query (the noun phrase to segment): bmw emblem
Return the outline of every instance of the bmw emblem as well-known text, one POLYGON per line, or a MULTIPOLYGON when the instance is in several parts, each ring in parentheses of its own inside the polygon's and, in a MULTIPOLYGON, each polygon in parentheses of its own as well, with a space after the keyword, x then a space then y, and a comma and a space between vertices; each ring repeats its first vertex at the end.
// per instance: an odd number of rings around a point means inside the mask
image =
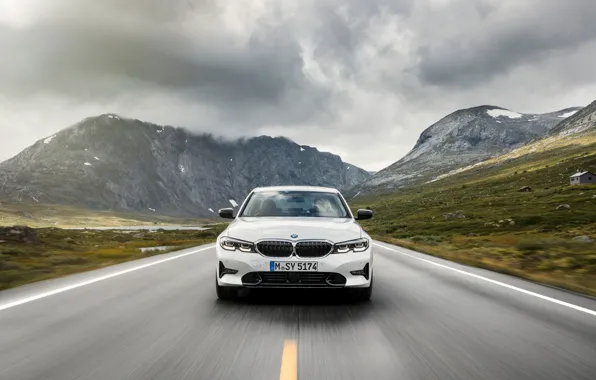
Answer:
POLYGON ((292 233, 291 238, 294 239, 298 238, 298 235, 297 234, 293 234, 292 233))

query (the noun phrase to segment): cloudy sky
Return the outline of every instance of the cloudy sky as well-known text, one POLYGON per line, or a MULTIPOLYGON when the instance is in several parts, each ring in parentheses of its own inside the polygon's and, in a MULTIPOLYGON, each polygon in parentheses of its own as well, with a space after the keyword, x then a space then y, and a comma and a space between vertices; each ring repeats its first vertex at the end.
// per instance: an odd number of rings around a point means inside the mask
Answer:
POLYGON ((596 98, 596 0, 133 0, 0 0, 0 160, 6 159, 37 140, 88 116, 112 111, 124 116, 228 136, 279 135, 341 155, 344 160, 373 171, 394 162, 410 150, 423 129, 453 110, 489 103, 532 114, 588 104, 596 98))

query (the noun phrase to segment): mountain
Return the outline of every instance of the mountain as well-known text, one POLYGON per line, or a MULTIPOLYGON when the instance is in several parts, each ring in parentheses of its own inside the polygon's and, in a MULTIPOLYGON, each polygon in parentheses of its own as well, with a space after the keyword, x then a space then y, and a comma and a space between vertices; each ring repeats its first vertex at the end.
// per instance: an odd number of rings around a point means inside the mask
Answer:
POLYGON ((394 189, 428 181, 452 170, 482 161, 528 143, 546 135, 562 121, 579 111, 582 107, 575 107, 544 114, 521 114, 496 106, 484 105, 467 109, 458 110, 440 120, 423 131, 413 149, 403 158, 386 168, 376 173, 368 180, 350 190, 347 195, 351 197, 361 194, 386 192, 394 189))
POLYGON ((571 116, 565 119, 551 131, 551 135, 557 135, 564 136, 592 131, 596 131, 596 100, 590 104, 571 116))
POLYGON ((320 185, 347 189, 369 178, 367 171, 344 162, 337 155, 321 152, 312 147, 299 145, 285 138, 264 136, 230 141, 207 134, 193 134, 183 129, 152 124, 111 114, 106 114, 86 119, 75 125, 37 142, 13 158, 0 164, 0 200, 62 204, 100 210, 156 212, 163 215, 184 216, 211 216, 219 208, 239 204, 253 187, 272 185, 320 185))

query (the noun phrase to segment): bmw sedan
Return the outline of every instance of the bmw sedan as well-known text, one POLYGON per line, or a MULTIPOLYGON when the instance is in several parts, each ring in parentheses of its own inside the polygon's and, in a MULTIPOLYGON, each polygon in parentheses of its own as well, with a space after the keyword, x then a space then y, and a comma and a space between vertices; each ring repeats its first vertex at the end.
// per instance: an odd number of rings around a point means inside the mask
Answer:
POLYGON ((358 300, 367 300, 371 298, 373 286, 373 255, 370 238, 357 221, 372 218, 372 210, 358 210, 355 218, 339 190, 324 187, 286 186, 256 188, 252 191, 234 215, 234 209, 220 209, 219 216, 233 220, 217 239, 216 293, 219 299, 230 299, 237 296, 237 291, 242 288, 325 288, 346 289, 358 300))

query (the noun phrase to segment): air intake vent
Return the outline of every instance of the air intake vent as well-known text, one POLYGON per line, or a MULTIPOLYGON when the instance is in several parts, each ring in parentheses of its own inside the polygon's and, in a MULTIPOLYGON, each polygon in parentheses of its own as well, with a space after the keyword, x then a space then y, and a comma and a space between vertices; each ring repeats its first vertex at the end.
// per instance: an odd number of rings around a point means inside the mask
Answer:
POLYGON ((262 280, 261 286, 282 286, 305 287, 323 287, 331 285, 326 282, 327 277, 331 274, 320 272, 258 272, 262 280))
POLYGON ((262 241, 257 244, 257 248, 258 252, 265 256, 272 257, 290 257, 293 252, 293 247, 291 242, 281 241, 262 241))
POLYGON ((325 256, 330 253, 333 248, 332 244, 328 242, 318 241, 304 241, 296 243, 296 252, 297 256, 302 257, 320 257, 325 256))

